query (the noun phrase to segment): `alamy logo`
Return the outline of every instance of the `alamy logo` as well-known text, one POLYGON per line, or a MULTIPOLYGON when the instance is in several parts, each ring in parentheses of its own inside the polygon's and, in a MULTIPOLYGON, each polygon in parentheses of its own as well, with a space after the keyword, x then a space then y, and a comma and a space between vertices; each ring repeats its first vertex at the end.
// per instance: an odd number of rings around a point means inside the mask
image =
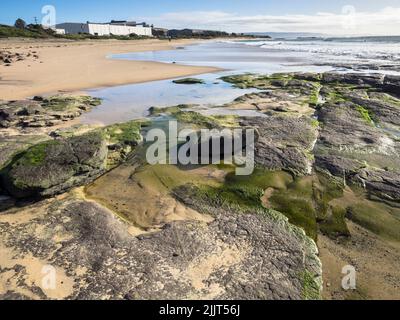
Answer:
POLYGON ((54 6, 50 5, 47 5, 42 7, 42 12, 43 16, 42 18, 41 25, 45 28, 55 28, 56 24, 56 9, 54 6))
POLYGON ((254 149, 255 133, 254 129, 224 129, 220 130, 214 129, 202 129, 198 131, 191 129, 185 129, 178 131, 178 125, 177 121, 169 121, 168 133, 161 129, 153 129, 148 132, 145 141, 152 144, 147 149, 146 158, 148 163, 152 165, 158 164, 187 165, 229 164, 236 164, 236 175, 251 175, 254 170, 254 149))
POLYGON ((356 290, 356 271, 355 267, 348 265, 342 268, 342 274, 346 275, 342 278, 342 288, 347 291, 348 290, 356 290))
POLYGON ((53 266, 49 265, 44 265, 41 271, 41 272, 43 276, 41 285, 42 289, 47 290, 55 290, 56 288, 56 270, 53 266))
POLYGON ((350 5, 347 5, 342 7, 342 25, 343 29, 347 30, 351 30, 356 28, 357 27, 356 18, 356 9, 354 6, 350 5))

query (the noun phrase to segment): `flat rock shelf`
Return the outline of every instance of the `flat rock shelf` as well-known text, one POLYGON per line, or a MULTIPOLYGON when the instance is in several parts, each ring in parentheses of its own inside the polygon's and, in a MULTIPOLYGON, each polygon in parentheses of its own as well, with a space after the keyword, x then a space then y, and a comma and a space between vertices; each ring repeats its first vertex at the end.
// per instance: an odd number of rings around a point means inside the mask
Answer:
MULTIPOLYGON (((12 102, 4 101, 0 104, 0 203, 1 299, 284 299, 328 299, 375 298, 384 294, 392 298, 399 298, 396 284, 400 282, 400 273, 396 266, 400 253, 400 188, 400 77, 373 74, 303 73, 272 74, 241 74, 220 78, 240 89, 258 89, 223 105, 211 106, 210 110, 252 110, 254 116, 206 114, 195 105, 152 107, 148 118, 107 126, 81 125, 73 121, 102 101, 88 97, 54 97, 12 102), (143 142, 146 131, 152 128, 163 128, 170 119, 177 120, 181 127, 195 129, 252 128, 256 131, 255 156, 256 168, 250 176, 237 176, 233 165, 223 164, 202 166, 150 165, 144 160, 147 144, 143 142), (339 287, 340 267, 358 260, 359 285, 356 291, 345 292, 339 287), (35 272, 43 265, 53 266, 57 272, 57 290, 46 290, 35 272), (376 273, 375 266, 382 264, 384 272, 376 273)), ((189 81, 200 86, 201 82, 189 81)))

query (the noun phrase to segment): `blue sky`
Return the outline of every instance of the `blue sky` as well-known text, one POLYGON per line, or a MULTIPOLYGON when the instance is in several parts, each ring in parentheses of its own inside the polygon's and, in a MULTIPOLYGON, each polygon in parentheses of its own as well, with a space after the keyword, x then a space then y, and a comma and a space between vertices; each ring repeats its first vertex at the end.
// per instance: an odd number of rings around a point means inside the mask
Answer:
POLYGON ((231 31, 275 31, 324 32, 340 34, 345 33, 362 34, 366 33, 393 34, 400 28, 400 0, 339 0, 335 1, 313 0, 206 0, 199 1, 181 0, 153 0, 149 1, 123 0, 49 0, 45 1, 37 0, 0 0, 0 23, 11 24, 19 17, 31 23, 36 16, 40 22, 42 17, 41 10, 44 5, 53 5, 56 9, 58 23, 65 22, 76 22, 93 21, 104 22, 113 19, 130 19, 138 21, 145 20, 158 26, 173 28, 193 27, 217 29, 231 31))

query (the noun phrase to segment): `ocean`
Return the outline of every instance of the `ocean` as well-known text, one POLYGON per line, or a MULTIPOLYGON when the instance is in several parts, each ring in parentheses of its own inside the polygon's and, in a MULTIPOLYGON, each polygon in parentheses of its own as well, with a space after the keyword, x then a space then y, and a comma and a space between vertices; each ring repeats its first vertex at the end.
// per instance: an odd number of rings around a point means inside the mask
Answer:
POLYGON ((317 38, 313 39, 307 38, 299 38, 295 40, 271 40, 267 41, 263 40, 245 41, 240 42, 245 45, 258 47, 267 51, 308 53, 312 59, 324 59, 324 62, 328 63, 332 61, 348 62, 349 61, 357 63, 363 62, 384 63, 389 62, 396 63, 400 63, 400 37, 358 37, 356 38, 317 38))
POLYGON ((376 37, 374 38, 332 38, 328 39, 318 38, 312 39, 304 38, 293 40, 270 40, 260 39, 240 41, 214 41, 197 44, 166 51, 155 51, 113 55, 108 58, 113 59, 155 61, 165 63, 176 63, 186 65, 211 66, 221 68, 226 71, 196 76, 204 80, 205 84, 189 85, 173 84, 173 79, 153 82, 89 90, 89 94, 103 99, 103 104, 82 117, 82 123, 92 123, 111 124, 146 117, 150 107, 162 107, 180 104, 196 104, 198 109, 205 113, 218 112, 219 108, 211 108, 231 101, 240 96, 256 90, 242 90, 234 88, 220 80, 222 76, 249 72, 269 74, 280 72, 325 72, 329 71, 346 72, 361 72, 368 73, 375 72, 400 75, 400 37, 376 37))

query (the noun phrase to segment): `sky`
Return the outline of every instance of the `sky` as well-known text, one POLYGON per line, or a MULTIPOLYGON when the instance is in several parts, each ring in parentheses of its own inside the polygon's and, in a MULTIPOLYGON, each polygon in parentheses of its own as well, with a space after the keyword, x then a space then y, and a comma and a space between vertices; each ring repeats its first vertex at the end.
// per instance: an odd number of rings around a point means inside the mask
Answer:
POLYGON ((0 0, 0 23, 12 25, 17 18, 21 18, 30 23, 34 22, 35 16, 40 23, 43 17, 42 8, 47 5, 52 5, 56 9, 56 23, 69 22, 106 22, 112 20, 131 20, 139 22, 145 21, 158 27, 173 28, 194 28, 218 30, 232 32, 301 32, 324 33, 334 35, 400 35, 400 0, 301 0, 204 0, 200 1, 180 0, 111 0, 28 0, 0 0))

